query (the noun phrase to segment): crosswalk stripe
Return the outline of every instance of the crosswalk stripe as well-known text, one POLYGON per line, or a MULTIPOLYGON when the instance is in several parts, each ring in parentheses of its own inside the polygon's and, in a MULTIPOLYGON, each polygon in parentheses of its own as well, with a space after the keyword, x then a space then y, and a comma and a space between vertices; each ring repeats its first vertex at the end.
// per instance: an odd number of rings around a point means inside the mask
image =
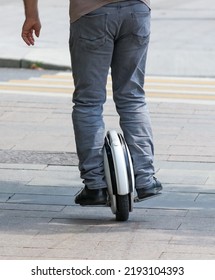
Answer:
POLYGON ((72 92, 71 88, 64 88, 63 86, 59 87, 51 87, 35 85, 36 86, 22 85, 14 85, 10 84, 6 85, 1 85, 0 83, 0 90, 3 91, 7 92, 7 90, 12 91, 16 91, 16 90, 20 92, 44 92, 57 93, 55 92, 62 93, 67 93, 71 94, 72 92))
POLYGON ((41 78, 52 79, 52 78, 62 80, 60 79, 71 80, 72 79, 72 75, 70 74, 71 75, 67 75, 63 74, 65 75, 61 74, 63 75, 58 74, 54 75, 48 75, 44 74, 46 75, 41 75, 41 78))
POLYGON ((195 86, 187 85, 182 87, 182 86, 175 85, 173 86, 166 85, 166 84, 162 86, 160 85, 150 84, 146 84, 145 86, 145 90, 149 90, 153 88, 153 89, 162 91, 166 91, 171 92, 169 91, 180 92, 188 92, 186 91, 192 92, 190 91, 197 92, 202 92, 202 91, 206 92, 210 92, 215 93, 215 87, 199 86, 195 86))
MULTIPOLYGON (((208 100, 215 101, 215 79, 209 78, 165 77, 159 77, 147 76, 145 80, 145 86, 146 96, 152 100, 161 100, 165 100, 169 99, 174 100, 194 100, 203 101, 208 100)), ((0 93, 37 94, 72 94, 74 90, 74 86, 72 78, 72 74, 69 72, 60 72, 53 75, 42 75, 39 77, 33 77, 26 80, 11 80, 7 82, 0 82, 0 93)), ((109 74, 107 82, 107 94, 112 96, 112 86, 111 77, 109 74)))
POLYGON ((180 78, 162 77, 146 77, 146 83, 149 82, 147 83, 165 84, 182 85, 194 85, 198 86, 201 85, 205 85, 209 86, 210 85, 215 86, 215 79, 203 78, 180 78))
POLYGON ((182 99, 196 99, 200 100, 198 99, 207 100, 215 100, 215 95, 205 95, 207 94, 203 95, 189 94, 172 94, 158 93, 160 94, 153 92, 151 92, 147 95, 151 98, 156 97, 163 98, 161 97, 165 98, 182 99))
POLYGON ((73 84, 71 80, 55 80, 51 79, 35 78, 31 78, 28 80, 10 80, 10 83, 15 85, 16 84, 27 84, 32 86, 37 85, 50 85, 48 86, 56 85, 71 86, 69 87, 73 86, 73 84))
MULTIPOLYGON (((185 93, 185 95, 188 91, 194 93, 210 93, 210 92, 214 94, 215 90, 215 86, 206 85, 202 86, 192 85, 187 84, 186 86, 177 85, 165 84, 164 85, 153 83, 146 83, 145 88, 146 91, 150 91, 153 90, 158 92, 160 92, 185 93)), ((65 81, 63 80, 59 81, 48 79, 41 79, 37 78, 39 79, 19 80, 10 80, 10 84, 3 82, 0 84, 1 86, 5 85, 12 86, 27 86, 42 87, 40 86, 47 87, 52 87, 74 88, 74 86, 71 80, 65 81)), ((106 87, 111 88, 112 84, 109 80, 106 87)))

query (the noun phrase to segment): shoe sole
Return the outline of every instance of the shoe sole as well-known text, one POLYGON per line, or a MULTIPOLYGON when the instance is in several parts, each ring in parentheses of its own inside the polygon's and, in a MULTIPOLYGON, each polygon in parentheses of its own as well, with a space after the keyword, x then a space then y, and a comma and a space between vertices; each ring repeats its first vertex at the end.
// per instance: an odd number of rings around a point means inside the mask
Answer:
POLYGON ((83 204, 79 204, 79 206, 84 207, 109 207, 109 205, 107 204, 89 204, 91 205, 87 204, 89 205, 83 204))
POLYGON ((107 202, 106 204, 79 204, 80 206, 85 207, 107 207, 108 206, 107 202))
POLYGON ((161 193, 156 193, 158 194, 155 194, 148 196, 144 198, 139 198, 137 195, 134 199, 134 203, 142 202, 143 201, 154 198, 161 195, 161 193))
POLYGON ((104 206, 108 205, 108 201, 102 201, 104 202, 92 203, 78 203, 74 202, 78 205, 83 206, 104 206))

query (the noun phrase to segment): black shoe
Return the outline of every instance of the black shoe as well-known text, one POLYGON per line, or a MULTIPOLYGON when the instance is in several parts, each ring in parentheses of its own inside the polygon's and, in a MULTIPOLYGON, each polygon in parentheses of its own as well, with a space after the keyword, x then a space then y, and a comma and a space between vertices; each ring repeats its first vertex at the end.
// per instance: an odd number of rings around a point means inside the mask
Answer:
POLYGON ((159 192, 163 189, 163 188, 160 182, 154 177, 154 181, 152 185, 153 186, 151 186, 147 188, 141 188, 136 190, 137 192, 138 197, 139 201, 149 198, 153 197, 160 194, 159 192))
POLYGON ((75 202, 76 204, 80 204, 81 206, 94 205, 103 205, 107 204, 107 189, 105 188, 92 190, 86 187, 81 190, 81 191, 75 198, 75 202))

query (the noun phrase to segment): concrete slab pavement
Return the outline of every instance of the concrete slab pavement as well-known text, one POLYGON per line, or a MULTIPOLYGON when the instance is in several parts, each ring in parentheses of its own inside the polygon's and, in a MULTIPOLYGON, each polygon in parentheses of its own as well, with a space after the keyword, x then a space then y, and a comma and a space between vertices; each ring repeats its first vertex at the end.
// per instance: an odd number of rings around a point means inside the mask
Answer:
MULTIPOLYGON (((214 80, 206 81, 206 87, 200 89, 199 93, 191 87, 191 82, 185 81, 186 90, 171 87, 179 83, 168 78, 164 81, 166 88, 156 88, 149 84, 149 107, 152 119, 155 140, 156 166, 157 175, 164 185, 163 196, 137 204, 127 223, 116 223, 109 208, 84 208, 74 205, 74 194, 83 186, 79 178, 71 120, 71 95, 64 93, 63 85, 53 94, 53 85, 46 93, 30 84, 27 90, 15 84, 1 84, 0 115, 0 259, 153 259, 157 260, 172 259, 215 259, 214 243, 215 189, 214 112, 214 80)), ((191 76, 214 77, 214 12, 212 0, 200 1, 169 1, 153 0, 152 34, 147 67, 149 76, 191 76)), ((26 47, 20 37, 20 31, 23 20, 23 7, 21 2, 0 0, 1 7, 0 14, 1 21, 0 38, 0 66, 28 67, 33 63, 53 68, 70 68, 68 46, 69 26, 68 3, 54 0, 40 1, 41 18, 43 23, 42 35, 33 48, 26 47)), ((104 114, 107 128, 120 129, 112 100, 108 99, 104 114)), ((39 76, 43 73, 36 71, 26 75, 30 77, 39 76)), ((163 82, 156 80, 155 85, 160 87, 163 82)), ((13 70, 11 78, 16 79, 20 74, 15 75, 13 70)), ((24 74, 18 79, 27 79, 24 74)))
MULTIPOLYGON (((215 117, 213 100, 204 101, 204 95, 199 99, 176 99, 173 92, 168 98, 156 96, 149 97, 149 109, 151 114, 155 140, 156 165, 157 177, 165 184, 162 196, 135 205, 135 209, 130 215, 129 221, 125 223, 117 223, 109 208, 101 207, 82 207, 74 205, 74 195, 82 185, 78 171, 71 120, 71 95, 65 92, 60 94, 53 93, 51 83, 56 80, 55 75, 35 78, 47 80, 50 85, 49 92, 40 92, 42 88, 34 87, 35 79, 27 80, 33 83, 30 88, 38 89, 20 92, 17 81, 14 90, 10 91, 12 80, 4 85, 4 90, 1 89, 0 110, 0 137, 1 141, 0 164, 0 259, 115 259, 151 259, 155 260, 178 259, 215 259, 215 228, 214 224, 215 210, 215 182, 214 178, 215 160, 213 141, 215 134, 213 118, 215 117)), ((104 113, 107 129, 112 128, 119 129, 118 120, 112 99, 108 98, 104 113)), ((63 85, 70 73, 60 73, 56 79, 63 85)), ((25 85, 26 80, 19 80, 25 85)), ((152 92, 154 87, 150 84, 152 92)))

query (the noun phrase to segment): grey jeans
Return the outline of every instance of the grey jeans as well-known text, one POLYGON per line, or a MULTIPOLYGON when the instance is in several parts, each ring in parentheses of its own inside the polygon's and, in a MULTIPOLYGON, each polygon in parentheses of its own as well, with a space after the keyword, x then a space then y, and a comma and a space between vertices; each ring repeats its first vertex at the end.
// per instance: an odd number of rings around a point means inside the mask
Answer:
POLYGON ((103 164, 103 150, 105 131, 105 126, 102 115, 103 111, 103 105, 106 100, 106 85, 110 67, 113 87, 113 97, 117 111, 120 117, 120 125, 129 148, 133 160, 136 188, 149 187, 152 182, 154 173, 153 158, 154 153, 151 124, 145 98, 144 86, 145 66, 150 33, 150 9, 142 2, 135 0, 118 2, 106 5, 82 17, 71 25, 70 30, 70 49, 75 90, 73 97, 74 106, 72 115, 80 172, 83 183, 91 189, 102 188, 106 187, 103 164))

